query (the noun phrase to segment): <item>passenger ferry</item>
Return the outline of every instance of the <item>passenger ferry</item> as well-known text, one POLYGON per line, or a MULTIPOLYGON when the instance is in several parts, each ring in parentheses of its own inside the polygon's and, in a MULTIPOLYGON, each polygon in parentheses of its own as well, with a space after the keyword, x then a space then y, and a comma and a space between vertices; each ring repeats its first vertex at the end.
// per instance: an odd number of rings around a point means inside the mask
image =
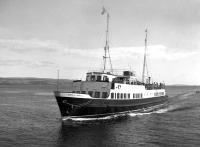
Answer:
POLYGON ((152 81, 151 77, 146 77, 146 70, 147 64, 146 60, 147 40, 147 31, 146 29, 145 46, 144 59, 143 68, 142 81, 139 81, 136 77, 135 72, 127 70, 122 72, 121 74, 115 74, 112 68, 111 59, 109 49, 109 14, 104 7, 102 14, 106 14, 107 18, 106 39, 106 43, 104 49, 104 57, 103 55, 104 66, 102 71, 94 71, 86 73, 86 80, 84 81, 79 80, 73 81, 73 87, 71 92, 62 92, 58 90, 54 92, 62 117, 73 118, 92 118, 108 116, 118 114, 125 114, 134 111, 151 107, 164 105, 167 101, 167 96, 165 90, 165 84, 152 81), (106 68, 106 62, 109 61, 110 65, 110 69, 109 72, 106 68))

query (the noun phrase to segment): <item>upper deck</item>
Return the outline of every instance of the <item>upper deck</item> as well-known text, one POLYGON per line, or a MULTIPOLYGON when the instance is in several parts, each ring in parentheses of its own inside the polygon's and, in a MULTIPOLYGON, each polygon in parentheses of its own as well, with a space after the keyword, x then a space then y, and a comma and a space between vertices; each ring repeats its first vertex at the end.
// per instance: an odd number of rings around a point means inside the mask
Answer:
POLYGON ((84 81, 74 81, 73 84, 73 92, 76 93, 84 94, 88 94, 92 97, 99 98, 99 97, 103 98, 107 98, 109 96, 110 92, 124 93, 142 93, 145 95, 146 91, 148 91, 148 93, 157 93, 157 90, 162 89, 164 90, 164 85, 161 83, 150 82, 150 77, 146 83, 143 83, 139 81, 138 81, 134 73, 130 71, 124 71, 122 75, 115 75, 110 73, 96 72, 88 72, 86 76, 86 80, 84 81))

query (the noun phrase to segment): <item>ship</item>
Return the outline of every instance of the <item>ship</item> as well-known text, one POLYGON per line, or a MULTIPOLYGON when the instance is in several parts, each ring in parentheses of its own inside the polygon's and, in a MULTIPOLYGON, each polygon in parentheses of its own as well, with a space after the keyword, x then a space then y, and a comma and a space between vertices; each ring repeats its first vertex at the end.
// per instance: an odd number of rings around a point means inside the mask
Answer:
POLYGON ((109 20, 110 16, 107 10, 103 7, 102 15, 106 14, 106 38, 104 50, 103 63, 103 69, 96 71, 90 71, 86 73, 86 80, 74 80, 72 86, 72 90, 67 92, 56 90, 54 93, 57 103, 59 107, 62 118, 70 118, 68 119, 77 118, 96 118, 109 116, 121 114, 126 114, 131 112, 150 108, 155 107, 159 107, 165 105, 168 101, 167 95, 165 91, 165 86, 164 82, 157 82, 153 81, 151 77, 147 75, 147 36, 148 32, 146 28, 145 33, 144 58, 142 76, 141 80, 138 80, 134 71, 128 70, 121 71, 121 73, 115 73, 112 67, 111 58, 109 48, 109 20), (109 62, 110 67, 111 68, 107 69, 107 62, 109 62))

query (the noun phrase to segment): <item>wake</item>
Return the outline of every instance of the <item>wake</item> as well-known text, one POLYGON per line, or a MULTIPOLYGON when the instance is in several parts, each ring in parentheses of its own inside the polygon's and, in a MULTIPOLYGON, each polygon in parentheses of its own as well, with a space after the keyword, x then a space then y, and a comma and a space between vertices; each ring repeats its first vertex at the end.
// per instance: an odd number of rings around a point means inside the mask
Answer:
POLYGON ((186 110, 193 109, 200 106, 200 103, 197 101, 195 100, 198 99, 198 93, 197 95, 195 91, 189 91, 189 92, 176 95, 176 96, 170 98, 170 102, 168 108, 167 107, 167 112, 171 112, 182 111, 186 110))

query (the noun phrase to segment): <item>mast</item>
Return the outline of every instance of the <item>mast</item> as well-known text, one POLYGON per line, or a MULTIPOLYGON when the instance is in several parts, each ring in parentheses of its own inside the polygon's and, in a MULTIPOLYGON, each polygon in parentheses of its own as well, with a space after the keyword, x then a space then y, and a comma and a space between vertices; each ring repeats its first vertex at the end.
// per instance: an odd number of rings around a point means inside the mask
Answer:
POLYGON ((142 83, 146 82, 144 81, 145 79, 145 73, 146 71, 144 70, 147 70, 147 65, 146 58, 147 44, 147 33, 148 33, 146 28, 145 32, 146 36, 145 37, 145 46, 144 59, 143 66, 142 79, 142 83))
POLYGON ((113 70, 111 60, 109 48, 109 22, 110 16, 106 9, 103 7, 103 9, 101 13, 103 16, 106 12, 106 17, 107 15, 106 20, 106 43, 104 49, 103 64, 103 71, 105 74, 106 70, 106 65, 107 59, 109 59, 110 65, 110 71, 112 74, 113 70))

